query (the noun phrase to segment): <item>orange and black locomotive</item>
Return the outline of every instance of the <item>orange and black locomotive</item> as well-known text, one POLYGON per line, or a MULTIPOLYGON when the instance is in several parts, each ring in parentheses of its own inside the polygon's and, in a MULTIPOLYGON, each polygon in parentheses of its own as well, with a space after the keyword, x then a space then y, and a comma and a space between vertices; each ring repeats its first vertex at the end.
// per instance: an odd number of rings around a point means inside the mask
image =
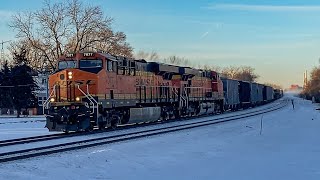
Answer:
POLYGON ((96 128, 101 129, 111 127, 115 127, 120 124, 128 124, 161 120, 166 120, 186 116, 192 116, 219 112, 223 111, 224 103, 223 85, 218 73, 211 71, 200 70, 188 67, 183 67, 154 62, 148 62, 144 60, 136 60, 123 57, 113 56, 106 53, 97 53, 86 52, 82 53, 68 54, 59 58, 58 67, 58 71, 49 76, 50 97, 44 105, 47 110, 47 122, 46 127, 51 131, 90 131, 96 128))

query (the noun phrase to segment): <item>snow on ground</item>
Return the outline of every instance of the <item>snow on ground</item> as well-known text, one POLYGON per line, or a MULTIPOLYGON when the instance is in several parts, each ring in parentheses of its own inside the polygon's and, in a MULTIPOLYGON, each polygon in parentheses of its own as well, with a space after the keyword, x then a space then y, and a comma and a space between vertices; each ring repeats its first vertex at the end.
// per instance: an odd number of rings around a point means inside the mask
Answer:
POLYGON ((307 101, 295 98, 295 110, 290 106, 275 113, 243 120, 178 132, 135 140, 76 151, 69 152, 15 162, 0 164, 0 179, 238 179, 267 179, 320 179, 320 144, 318 140, 320 136, 320 112, 315 110, 316 106, 307 101), (263 128, 262 135, 260 135, 260 123, 263 118, 263 128))
POLYGON ((16 123, 25 122, 37 122, 41 121, 40 122, 45 120, 45 116, 43 115, 36 115, 28 116, 26 117, 21 115, 20 118, 17 118, 16 115, 0 115, 0 124, 16 123))
POLYGON ((6 117, 0 116, 0 140, 10 139, 26 137, 35 136, 40 135, 51 134, 45 126, 45 119, 43 116, 23 118, 6 117))

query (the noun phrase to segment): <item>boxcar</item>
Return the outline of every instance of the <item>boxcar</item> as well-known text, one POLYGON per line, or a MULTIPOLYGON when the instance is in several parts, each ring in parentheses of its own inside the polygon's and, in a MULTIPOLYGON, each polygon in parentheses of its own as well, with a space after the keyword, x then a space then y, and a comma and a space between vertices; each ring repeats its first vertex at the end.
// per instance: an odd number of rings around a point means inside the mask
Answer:
POLYGON ((225 110, 230 110, 228 109, 235 110, 239 107, 240 103, 239 96, 239 82, 236 80, 223 78, 222 80, 223 84, 223 89, 225 100, 225 110))
POLYGON ((273 88, 268 86, 264 86, 263 91, 263 98, 264 102, 269 102, 273 100, 274 98, 274 92, 273 88))
POLYGON ((283 95, 283 91, 280 89, 274 89, 274 99, 278 99, 282 97, 283 95))
POLYGON ((255 106, 261 104, 263 101, 263 85, 261 85, 257 83, 251 83, 251 102, 252 106, 255 106))
POLYGON ((239 81, 239 95, 240 103, 242 108, 246 108, 250 107, 251 103, 251 83, 243 81, 239 81))

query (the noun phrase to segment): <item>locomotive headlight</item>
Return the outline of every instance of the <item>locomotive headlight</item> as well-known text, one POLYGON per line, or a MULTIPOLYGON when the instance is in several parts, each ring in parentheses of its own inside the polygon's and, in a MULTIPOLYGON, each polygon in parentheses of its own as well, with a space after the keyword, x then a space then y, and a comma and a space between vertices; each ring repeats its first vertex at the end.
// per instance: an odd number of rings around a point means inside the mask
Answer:
POLYGON ((51 102, 55 102, 55 98, 51 98, 50 101, 51 102))
POLYGON ((73 74, 70 70, 68 73, 68 79, 72 79, 73 75, 73 74))
POLYGON ((80 101, 80 97, 76 97, 76 101, 80 101))

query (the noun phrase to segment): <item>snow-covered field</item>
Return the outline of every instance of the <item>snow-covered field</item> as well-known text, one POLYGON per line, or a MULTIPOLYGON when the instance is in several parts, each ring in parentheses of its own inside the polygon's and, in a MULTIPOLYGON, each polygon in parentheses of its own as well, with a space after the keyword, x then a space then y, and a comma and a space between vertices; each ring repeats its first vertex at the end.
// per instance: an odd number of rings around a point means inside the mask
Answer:
POLYGON ((30 117, 28 118, 24 118, 6 117, 0 116, 0 140, 27 137, 40 135, 51 134, 53 133, 48 132, 48 129, 44 127, 45 125, 45 117, 41 116, 30 117))
POLYGON ((305 100, 295 99, 296 108, 294 110, 289 106, 275 113, 248 119, 173 133, 120 143, 47 156, 15 162, 0 164, 0 179, 238 179, 267 179, 320 179, 320 143, 318 143, 320 135, 320 112, 315 110, 316 106, 305 100), (263 130, 260 136, 260 123, 263 118, 263 130))

